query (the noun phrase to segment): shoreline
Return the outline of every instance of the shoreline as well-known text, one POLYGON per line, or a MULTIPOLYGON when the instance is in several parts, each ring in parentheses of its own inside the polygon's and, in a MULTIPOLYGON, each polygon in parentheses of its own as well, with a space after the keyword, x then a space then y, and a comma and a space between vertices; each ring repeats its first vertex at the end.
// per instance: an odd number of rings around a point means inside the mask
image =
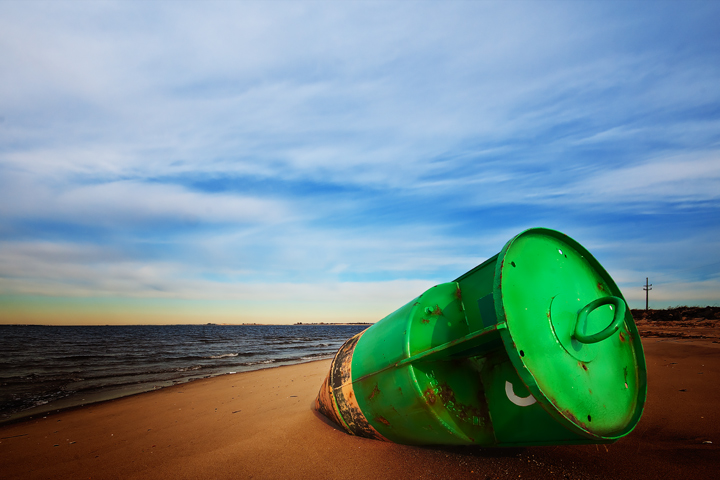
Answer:
POLYGON ((173 381, 167 385, 154 385, 151 389, 138 385, 138 388, 126 388, 111 387, 106 390, 100 390, 85 396, 97 399, 86 401, 77 399, 80 395, 69 396, 12 414, 5 418, 0 418, 0 427, 32 419, 39 416, 62 412, 135 396, 150 393, 164 389, 185 385, 197 381, 264 370, 280 368, 308 363, 327 361, 333 357, 324 358, 301 361, 294 363, 276 365, 270 364, 258 364, 258 368, 253 368, 236 372, 229 372, 195 378, 191 378, 181 381, 173 381), (128 391, 131 393, 118 393, 122 391, 128 391), (114 395, 110 392, 119 392, 114 395))

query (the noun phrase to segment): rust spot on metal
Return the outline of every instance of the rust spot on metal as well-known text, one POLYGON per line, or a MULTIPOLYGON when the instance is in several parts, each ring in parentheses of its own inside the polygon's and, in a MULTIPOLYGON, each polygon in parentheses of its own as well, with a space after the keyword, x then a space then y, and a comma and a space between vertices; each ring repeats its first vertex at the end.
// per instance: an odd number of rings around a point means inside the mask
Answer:
POLYGON ((426 324, 430 323, 429 322, 429 320, 424 318, 421 321, 421 323, 426 324))
POLYGON ((567 418, 577 425, 586 430, 587 430, 587 428, 586 423, 581 421, 569 410, 563 410, 561 413, 567 418))
POLYGON ((578 362, 585 371, 588 371, 587 365, 585 363, 579 362, 578 362))
POLYGON ((369 401, 372 401, 376 395, 378 395, 380 392, 378 385, 376 383, 369 397, 368 398, 369 401))
POLYGON ((619 335, 620 340, 623 342, 625 342, 625 340, 626 340, 624 335, 623 332, 620 332, 619 335))
POLYGON ((433 315, 442 315, 442 311, 438 305, 436 305, 434 309, 430 312, 433 315))
POLYGON ((451 402, 455 403, 455 395, 453 391, 448 384, 445 382, 439 385, 438 394, 444 404, 451 402))
POLYGON ((599 282, 597 284, 597 288, 602 291, 603 289, 604 291, 604 286, 599 282))
POLYGON ((485 424, 486 413, 483 408, 471 405, 465 404, 455 404, 455 410, 459 419, 460 419, 464 422, 479 425, 485 424))
POLYGON ((428 387, 423 393, 425 397, 426 401, 429 405, 434 405, 436 400, 436 396, 434 391, 432 387, 428 387))
POLYGON ((491 428, 489 412, 484 391, 480 390, 476 391, 477 399, 477 404, 468 404, 458 402, 454 392, 446 382, 437 387, 437 393, 446 408, 456 416, 460 421, 482 428, 491 428))
POLYGON ((399 393, 402 395, 403 394, 402 389, 401 387, 398 387, 399 393))
POLYGON ((390 424, 390 422, 388 420, 381 416, 379 416, 375 418, 375 421, 379 422, 387 426, 391 425, 390 424))
POLYGON ((458 284, 456 287, 455 297, 459 300, 462 300, 462 293, 460 288, 458 284))

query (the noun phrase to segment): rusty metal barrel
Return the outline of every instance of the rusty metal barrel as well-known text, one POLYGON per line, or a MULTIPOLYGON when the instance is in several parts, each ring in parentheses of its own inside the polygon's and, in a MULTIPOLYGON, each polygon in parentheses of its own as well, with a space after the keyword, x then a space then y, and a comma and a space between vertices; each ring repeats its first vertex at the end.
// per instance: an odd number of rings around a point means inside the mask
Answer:
POLYGON ((432 288, 346 342, 337 353, 316 400, 316 408, 345 431, 354 435, 407 444, 443 444, 496 446, 599 443, 611 443, 631 432, 642 415, 647 389, 646 366, 640 338, 624 297, 611 277, 584 247, 562 233, 537 227, 523 232, 511 239, 498 254, 453 281, 432 288))

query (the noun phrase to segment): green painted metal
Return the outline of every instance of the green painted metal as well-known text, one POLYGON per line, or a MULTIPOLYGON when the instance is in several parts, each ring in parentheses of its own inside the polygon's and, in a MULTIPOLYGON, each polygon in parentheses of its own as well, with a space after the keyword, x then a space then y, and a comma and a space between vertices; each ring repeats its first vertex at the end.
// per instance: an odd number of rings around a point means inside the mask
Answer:
POLYGON ((618 287, 604 269, 581 245, 559 232, 540 228, 527 230, 510 240, 500 253, 453 281, 435 286, 366 330, 353 347, 350 378, 353 400, 368 422, 384 439, 405 444, 469 444, 499 446, 577 443, 609 443, 629 433, 639 421, 645 400, 647 386, 644 356, 637 330, 618 287))

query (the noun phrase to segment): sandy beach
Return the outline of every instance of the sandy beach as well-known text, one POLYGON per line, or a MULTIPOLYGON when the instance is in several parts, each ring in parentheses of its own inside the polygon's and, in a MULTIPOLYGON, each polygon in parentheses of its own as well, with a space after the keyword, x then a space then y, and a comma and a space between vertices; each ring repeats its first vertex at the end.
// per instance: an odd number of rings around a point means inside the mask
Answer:
POLYGON ((717 396, 720 383, 720 346, 717 328, 695 338, 666 335, 640 320, 648 367, 649 391, 644 416, 634 432, 612 445, 594 445, 492 449, 473 447, 411 447, 350 436, 335 428, 310 408, 329 367, 329 360, 206 379, 125 398, 63 411, 0 427, 0 477, 4 479, 208 479, 254 478, 349 479, 389 478, 406 479, 453 478, 503 479, 529 478, 542 479, 705 479, 716 478, 720 467, 720 416, 717 396))

